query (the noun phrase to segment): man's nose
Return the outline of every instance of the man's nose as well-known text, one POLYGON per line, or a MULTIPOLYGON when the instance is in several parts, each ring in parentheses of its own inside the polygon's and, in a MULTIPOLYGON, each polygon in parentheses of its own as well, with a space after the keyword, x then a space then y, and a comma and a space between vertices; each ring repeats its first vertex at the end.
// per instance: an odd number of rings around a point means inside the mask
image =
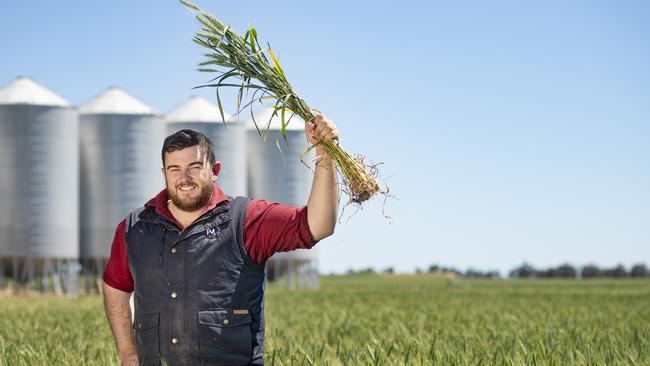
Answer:
POLYGON ((185 179, 191 179, 191 172, 190 168, 189 168, 182 170, 182 177, 185 179))

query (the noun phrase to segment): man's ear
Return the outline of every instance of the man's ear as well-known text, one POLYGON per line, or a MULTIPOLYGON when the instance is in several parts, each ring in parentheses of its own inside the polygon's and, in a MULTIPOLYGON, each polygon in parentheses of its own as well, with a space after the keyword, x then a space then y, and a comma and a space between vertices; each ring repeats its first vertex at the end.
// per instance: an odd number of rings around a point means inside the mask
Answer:
POLYGON ((221 163, 220 161, 216 161, 213 165, 212 167, 213 181, 216 180, 220 172, 221 168, 221 163))
POLYGON ((161 172, 164 178, 165 178, 165 160, 164 158, 167 156, 164 156, 168 153, 165 152, 163 156, 163 161, 162 167, 161 168, 161 172))

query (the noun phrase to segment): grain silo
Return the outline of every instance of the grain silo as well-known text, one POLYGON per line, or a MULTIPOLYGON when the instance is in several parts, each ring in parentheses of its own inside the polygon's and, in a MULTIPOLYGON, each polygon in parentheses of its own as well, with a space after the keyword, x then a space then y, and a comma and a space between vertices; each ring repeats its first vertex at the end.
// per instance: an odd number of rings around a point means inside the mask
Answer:
MULTIPOLYGON (((314 152, 301 158, 302 153, 309 147, 304 130, 304 121, 296 115, 286 112, 285 119, 288 123, 285 129, 286 142, 281 132, 282 120, 280 113, 273 115, 273 107, 267 106, 254 113, 254 119, 247 120, 247 156, 249 196, 289 205, 300 206, 307 205, 313 174, 309 167, 313 167, 314 152), (266 133, 266 142, 262 141, 266 133)), ((274 255, 267 264, 267 274, 270 280, 277 280, 285 276, 290 287, 295 285, 316 286, 318 278, 317 269, 317 252, 315 248, 310 250, 298 250, 274 255)))
POLYGON ((10 275, 17 283, 26 284, 37 278, 43 279, 41 283, 46 289, 51 275, 57 292, 75 293, 79 251, 78 240, 78 114, 65 100, 29 78, 24 76, 18 78, 0 90, 0 182, 0 253, 3 267, 0 273, 10 275))
POLYGON ((81 177, 81 195, 80 208, 81 220, 80 253, 85 272, 97 275, 102 273, 105 261, 109 256, 111 244, 116 226, 127 213, 143 205, 165 187, 161 171, 161 150, 164 137, 164 123, 154 110, 130 95, 121 88, 111 87, 79 108, 81 177))
POLYGON ((204 133, 213 141, 216 159, 222 162, 222 168, 218 178, 217 183, 224 193, 234 196, 243 196, 247 194, 246 167, 246 132, 244 124, 224 113, 225 121, 223 120, 218 107, 214 104, 199 96, 194 96, 168 113, 166 117, 167 125, 167 136, 182 129, 192 129, 204 133))

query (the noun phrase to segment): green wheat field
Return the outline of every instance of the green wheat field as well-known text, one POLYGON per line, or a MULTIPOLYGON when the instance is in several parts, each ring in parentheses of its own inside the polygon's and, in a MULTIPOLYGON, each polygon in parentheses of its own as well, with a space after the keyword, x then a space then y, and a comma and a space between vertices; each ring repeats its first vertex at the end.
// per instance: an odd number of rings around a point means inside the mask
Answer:
MULTIPOLYGON (((266 311, 267 322, 266 365, 650 365, 650 280, 470 280, 429 275, 352 275, 322 278, 320 290, 305 289, 289 290, 274 285, 267 288, 266 311)), ((118 365, 112 338, 104 316, 101 299, 97 296, 66 298, 44 296, 28 297, 6 297, 0 297, 0 366, 39 365, 118 365)))

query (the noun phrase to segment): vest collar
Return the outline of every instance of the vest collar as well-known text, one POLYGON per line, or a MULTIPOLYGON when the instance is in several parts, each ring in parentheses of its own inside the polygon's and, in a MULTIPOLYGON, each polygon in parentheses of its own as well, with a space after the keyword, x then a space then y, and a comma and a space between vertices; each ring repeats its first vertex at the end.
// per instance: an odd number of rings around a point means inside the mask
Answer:
MULTIPOLYGON (((140 219, 154 223, 160 223, 169 226, 169 224, 173 224, 177 230, 181 227, 171 212, 168 207, 168 202, 169 198, 167 189, 163 189, 153 198, 145 204, 145 210, 140 214, 140 219)), ((223 211, 224 203, 228 203, 228 198, 218 186, 214 185, 214 189, 210 200, 207 206, 203 210, 203 214, 196 220, 198 221, 205 217, 206 213, 210 212, 210 215, 219 213, 223 211)))

